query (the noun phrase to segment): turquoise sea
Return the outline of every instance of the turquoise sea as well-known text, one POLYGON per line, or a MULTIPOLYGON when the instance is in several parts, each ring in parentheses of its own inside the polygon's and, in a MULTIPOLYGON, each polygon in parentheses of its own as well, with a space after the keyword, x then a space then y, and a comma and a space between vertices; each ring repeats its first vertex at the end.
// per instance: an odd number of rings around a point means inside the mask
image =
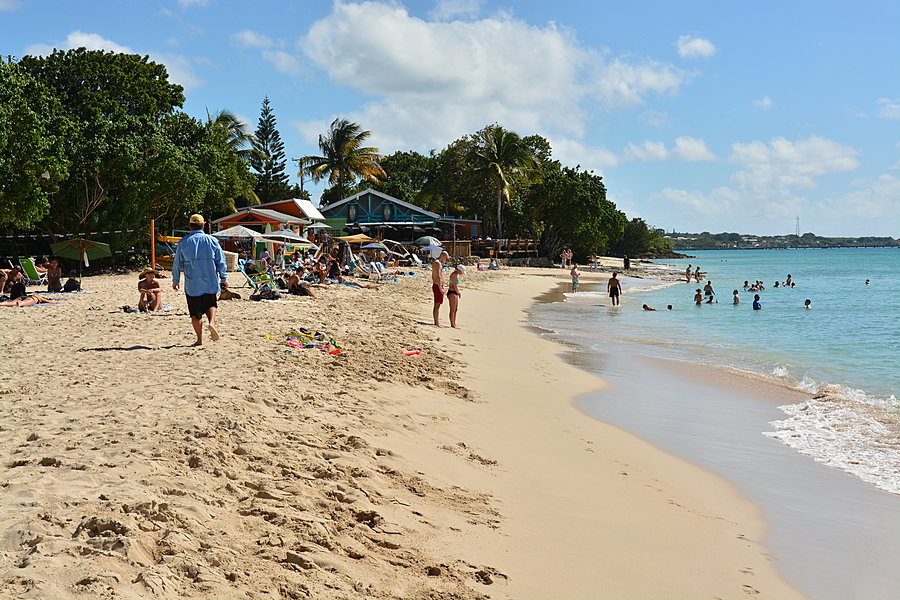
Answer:
POLYGON ((566 301, 535 307, 531 322, 588 351, 612 351, 705 364, 772 380, 811 393, 808 402, 780 407, 784 418, 772 421, 769 430, 760 432, 828 465, 850 473, 886 491, 900 495, 900 347, 900 249, 861 249, 695 251, 691 260, 665 261, 682 274, 688 263, 700 267, 716 291, 716 303, 694 306, 693 297, 698 283, 628 279, 621 307, 612 308, 604 292, 588 291, 566 295, 566 301), (762 280, 766 288, 759 292, 763 310, 752 311, 753 292, 743 290, 743 281, 762 280), (784 283, 789 273, 797 286, 793 288, 773 287, 776 281, 784 283), (733 306, 732 291, 738 289, 741 303, 733 306), (644 303, 658 310, 650 313, 640 308, 644 303), (806 298, 812 300, 812 310, 803 309, 806 298))

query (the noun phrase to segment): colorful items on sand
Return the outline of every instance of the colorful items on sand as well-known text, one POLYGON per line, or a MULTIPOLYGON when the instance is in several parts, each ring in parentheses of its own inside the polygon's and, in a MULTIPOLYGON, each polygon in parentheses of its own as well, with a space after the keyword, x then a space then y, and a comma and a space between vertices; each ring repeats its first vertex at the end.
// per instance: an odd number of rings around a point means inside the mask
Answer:
MULTIPOLYGON (((312 333, 302 328, 298 331, 290 331, 285 333, 285 343, 292 348, 303 349, 317 349, 331 355, 341 354, 345 349, 339 346, 333 337, 328 337, 326 342, 326 336, 320 332, 312 333)), ((267 334, 263 336, 268 339, 274 339, 276 336, 267 334)), ((290 350, 286 350, 285 353, 290 353, 290 350)))

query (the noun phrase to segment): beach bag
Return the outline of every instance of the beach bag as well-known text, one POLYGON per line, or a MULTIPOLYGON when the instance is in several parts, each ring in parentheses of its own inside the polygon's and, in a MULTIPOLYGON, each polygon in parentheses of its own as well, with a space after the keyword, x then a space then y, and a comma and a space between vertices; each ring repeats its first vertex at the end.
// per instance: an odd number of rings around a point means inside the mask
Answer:
POLYGON ((260 292, 252 295, 248 298, 253 301, 270 300, 276 300, 280 299, 281 295, 276 291, 267 289, 260 292))
POLYGON ((81 285, 78 280, 73 278, 69 278, 66 282, 63 287, 63 291, 68 293, 73 292, 80 291, 81 285))

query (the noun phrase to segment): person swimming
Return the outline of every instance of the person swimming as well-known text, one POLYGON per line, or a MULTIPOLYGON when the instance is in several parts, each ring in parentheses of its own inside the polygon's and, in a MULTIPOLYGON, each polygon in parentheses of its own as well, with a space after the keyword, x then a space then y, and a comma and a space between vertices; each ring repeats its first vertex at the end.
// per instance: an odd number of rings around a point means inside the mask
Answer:
POLYGON ((808 310, 812 310, 811 300, 810 299, 806 299, 804 303, 804 309, 808 310))
POLYGON ((740 298, 738 290, 734 290, 733 293, 733 305, 739 305, 740 303, 740 298))
POLYGON ((650 307, 646 304, 644 304, 643 303, 642 308, 644 311, 655 311, 658 310, 651 307, 650 307))

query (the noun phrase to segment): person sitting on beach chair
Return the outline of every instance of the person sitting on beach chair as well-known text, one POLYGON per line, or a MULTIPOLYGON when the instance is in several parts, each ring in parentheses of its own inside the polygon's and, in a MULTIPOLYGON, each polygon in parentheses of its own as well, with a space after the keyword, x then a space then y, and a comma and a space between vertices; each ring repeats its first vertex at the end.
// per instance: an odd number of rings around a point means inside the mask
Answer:
POLYGON ((152 311, 160 311, 162 307, 162 287, 156 279, 158 273, 154 270, 148 269, 141 273, 140 280, 138 284, 138 288, 140 295, 138 306, 139 311, 143 312, 152 311))

